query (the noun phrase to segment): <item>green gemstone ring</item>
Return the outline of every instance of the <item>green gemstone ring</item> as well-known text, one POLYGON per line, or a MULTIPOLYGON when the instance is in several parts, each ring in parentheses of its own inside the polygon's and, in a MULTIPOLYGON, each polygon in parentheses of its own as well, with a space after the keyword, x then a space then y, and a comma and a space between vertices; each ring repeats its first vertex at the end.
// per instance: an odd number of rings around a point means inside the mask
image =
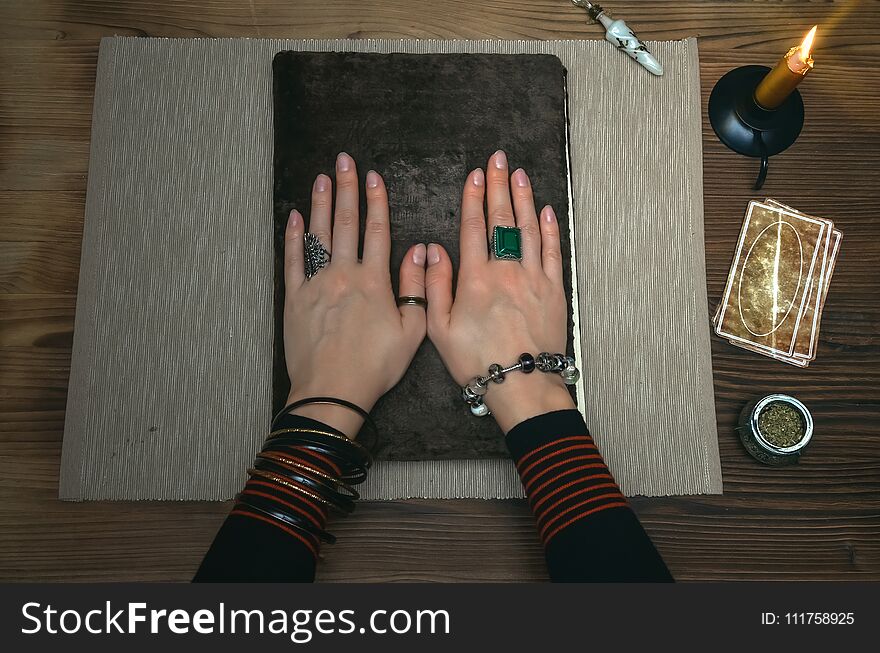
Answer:
POLYGON ((494 228, 492 242, 494 255, 496 259, 503 260, 522 260, 521 229, 517 227, 502 226, 496 225, 494 228))

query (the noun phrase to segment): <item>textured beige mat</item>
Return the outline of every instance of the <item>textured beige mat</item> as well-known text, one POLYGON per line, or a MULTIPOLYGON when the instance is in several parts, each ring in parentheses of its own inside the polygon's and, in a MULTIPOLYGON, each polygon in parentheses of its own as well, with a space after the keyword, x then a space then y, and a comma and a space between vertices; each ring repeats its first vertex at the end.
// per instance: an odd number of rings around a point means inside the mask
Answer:
MULTIPOLYGON (((703 239, 700 99, 696 40, 650 44, 667 71, 663 78, 654 78, 602 41, 192 40, 109 38, 102 41, 98 65, 82 257, 60 485, 63 499, 227 499, 239 490, 270 421, 272 345, 272 58, 278 50, 548 53, 558 55, 568 70, 574 233, 585 397, 580 408, 625 494, 659 495, 721 493, 708 326, 703 239)), ((362 490, 365 498, 438 497, 510 498, 523 495, 509 460, 463 461, 378 463, 362 490)))

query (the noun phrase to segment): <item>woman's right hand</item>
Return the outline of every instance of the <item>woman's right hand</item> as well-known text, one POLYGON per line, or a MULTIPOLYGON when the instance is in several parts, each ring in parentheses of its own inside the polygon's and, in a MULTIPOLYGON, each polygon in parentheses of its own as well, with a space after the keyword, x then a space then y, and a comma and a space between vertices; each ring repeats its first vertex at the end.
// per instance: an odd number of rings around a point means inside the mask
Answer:
MULTIPOLYGON (((506 366, 516 362, 522 353, 565 352, 567 312, 558 221, 552 208, 546 205, 538 217, 529 178, 520 168, 509 176, 506 154, 500 150, 489 158, 486 174, 479 168, 471 172, 465 181, 461 207, 459 276, 454 301, 452 291, 452 262, 443 247, 432 243, 427 248, 427 333, 456 383, 463 386, 476 376, 485 374, 490 364, 497 363, 506 366), (522 261, 498 260, 490 255, 489 243, 495 225, 520 227, 522 243, 522 261), (488 207, 488 223, 483 208, 484 196, 488 207)), ((505 433, 521 421, 546 412, 574 407, 574 402, 558 374, 513 372, 500 384, 491 383, 484 400, 505 433)))

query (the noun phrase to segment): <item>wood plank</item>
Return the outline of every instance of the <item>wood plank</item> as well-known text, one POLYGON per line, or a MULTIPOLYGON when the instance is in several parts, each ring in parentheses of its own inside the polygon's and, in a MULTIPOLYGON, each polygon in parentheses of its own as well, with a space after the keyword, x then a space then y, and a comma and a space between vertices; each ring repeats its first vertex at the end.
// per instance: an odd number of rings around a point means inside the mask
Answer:
MULTIPOLYGON (((330 525, 340 537, 339 545, 325 548, 318 579, 326 581, 468 581, 543 580, 546 574, 531 515, 522 501, 412 501, 387 503, 362 503, 354 515, 330 525)), ((25 512, 0 512, 0 520, 16 524, 0 538, 0 577, 10 580, 108 580, 122 577, 133 580, 186 580, 191 576, 229 504, 178 504, 172 514, 162 503, 110 503, 74 504, 57 502, 40 520, 25 512)), ((641 519, 678 579, 728 580, 758 578, 786 579, 878 578, 876 566, 880 559, 880 524, 876 517, 851 510, 798 514, 783 504, 778 510, 754 511, 733 521, 724 509, 702 509, 699 501, 689 508, 677 500, 650 500, 651 505, 669 507, 670 515, 641 513, 641 519)))
POLYGON ((0 242, 0 292, 7 293, 36 294, 47 293, 76 294, 79 269, 79 253, 69 243, 59 242, 0 242))
MULTIPOLYGON (((71 354, 68 348, 22 347, 0 347, 0 395, 3 399, 3 411, 4 419, 20 417, 23 412, 39 422, 45 421, 47 414, 59 411, 64 412, 66 405, 71 354)), ((21 437, 27 442, 33 441, 34 433, 29 429, 17 435, 15 431, 0 429, 0 440, 5 441, 9 438, 21 437)), ((61 442, 61 430, 54 434, 53 440, 61 442)), ((39 438, 39 443, 45 442, 45 438, 39 438)))
POLYGON ((22 347, 32 346, 44 348, 58 348, 71 351, 76 298, 71 295, 34 295, 0 294, 0 347, 22 347))
POLYGON ((98 43, 90 41, 65 41, 49 42, 20 40, 14 41, 0 40, 0 63, 4 68, 4 74, 0 81, 0 93, 15 100, 0 105, 0 125, 26 124, 37 133, 54 133, 51 127, 65 127, 70 130, 89 130, 97 62, 98 43))
MULTIPOLYGON (((458 0, 441 3, 412 3, 407 0, 336 1, 302 0, 293 4, 285 0, 255 0, 245 3, 210 0, 182 3, 171 0, 124 0, 113 2, 93 2, 73 8, 63 0, 12 0, 5 2, 0 17, 0 39, 93 40, 109 35, 188 37, 262 37, 369 38, 596 38, 602 35, 596 26, 587 23, 585 11, 556 0, 492 0, 476 3, 458 0)), ((612 8, 646 39, 674 39, 696 35, 719 51, 746 50, 783 54, 814 22, 830 26, 820 34, 822 49, 877 55, 880 51, 874 34, 880 12, 876 3, 858 3, 839 0, 816 4, 799 2, 757 3, 749 0, 692 2, 651 2, 619 0, 612 8)))
MULTIPOLYGON (((33 410, 15 410, 11 404, 7 406, 4 402, 4 410, 0 412, 0 442, 6 443, 15 441, 32 443, 51 442, 60 442, 63 431, 65 415, 65 406, 52 410, 42 403, 33 410)), ((6 393, 6 377, 0 374, 0 392, 6 393)), ((0 355, 6 356, 6 350, 0 350, 0 355)), ((0 451, 6 452, 5 444, 0 451)), ((69 355, 68 358, 68 374, 69 372, 69 355)))
POLYGON ((48 192, 40 191, 0 191, 0 242, 39 242, 62 243, 69 250, 79 250, 82 234, 85 199, 85 191, 67 192, 48 192))
POLYGON ((58 190, 67 191, 81 191, 85 190, 88 168, 89 145, 88 140, 53 139, 42 136, 34 137, 20 132, 16 133, 11 130, 0 143, 0 158, 3 162, 0 172, 0 191, 17 190, 39 190, 45 192, 58 190))

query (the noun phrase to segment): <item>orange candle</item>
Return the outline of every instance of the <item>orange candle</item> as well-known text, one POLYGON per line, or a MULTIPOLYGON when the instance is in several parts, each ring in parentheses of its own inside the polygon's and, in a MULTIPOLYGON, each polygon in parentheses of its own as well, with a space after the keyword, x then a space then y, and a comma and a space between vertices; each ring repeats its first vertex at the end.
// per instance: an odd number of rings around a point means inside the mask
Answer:
POLYGON ((764 78, 757 87, 755 91, 755 100, 760 107, 769 110, 777 108, 791 93, 813 67, 813 60, 811 56, 811 49, 817 26, 813 26, 800 45, 791 49, 764 78))

